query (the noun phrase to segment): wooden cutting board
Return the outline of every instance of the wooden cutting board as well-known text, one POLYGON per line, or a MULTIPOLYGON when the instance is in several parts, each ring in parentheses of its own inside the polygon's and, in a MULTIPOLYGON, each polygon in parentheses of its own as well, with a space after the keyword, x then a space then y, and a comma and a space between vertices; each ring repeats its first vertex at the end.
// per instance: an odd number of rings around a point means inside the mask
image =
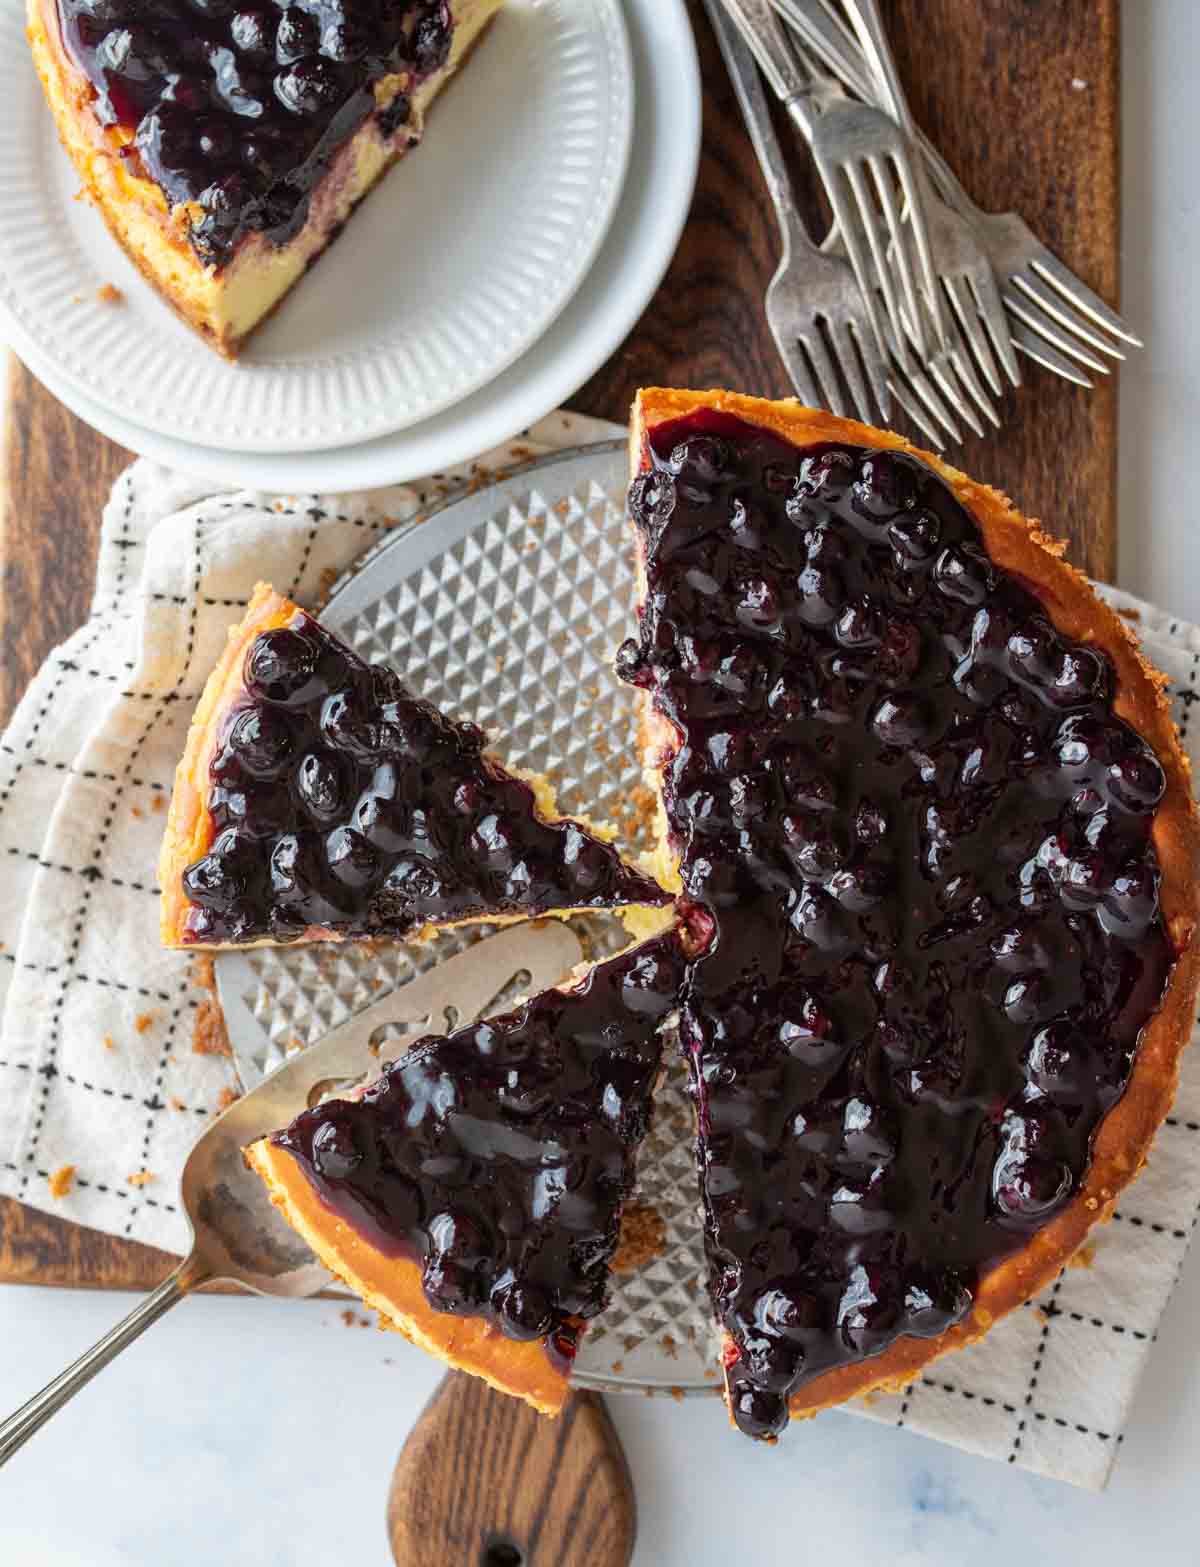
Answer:
MULTIPOLYGON (((885 9, 917 117, 985 209, 1019 211, 1044 241, 1105 299, 1117 303, 1119 240, 1119 4, 1114 0, 893 0, 885 9)), ((648 312, 613 358, 571 401, 578 410, 623 421, 637 385, 723 386, 771 396, 790 393, 763 319, 762 298, 777 258, 773 216, 707 21, 697 0, 690 0, 705 83, 703 160, 691 216, 674 264, 648 312)), ((112 482, 130 457, 69 415, 21 366, 13 366, 8 420, 6 505, 0 530, 0 724, 47 653, 82 621, 91 592, 100 512, 112 482)), ((1100 579, 1115 576, 1116 386, 1110 379, 1089 394, 1028 366, 1026 386, 1006 400, 1004 429, 986 441, 972 440, 951 460, 1009 492, 1023 510, 1070 540, 1071 558, 1100 579)), ((146 1289, 169 1268, 165 1254, 72 1225, 9 1201, 0 1201, 0 1281, 146 1289)), ((815 226, 819 221, 815 178, 801 149, 793 160, 798 195, 815 226)))

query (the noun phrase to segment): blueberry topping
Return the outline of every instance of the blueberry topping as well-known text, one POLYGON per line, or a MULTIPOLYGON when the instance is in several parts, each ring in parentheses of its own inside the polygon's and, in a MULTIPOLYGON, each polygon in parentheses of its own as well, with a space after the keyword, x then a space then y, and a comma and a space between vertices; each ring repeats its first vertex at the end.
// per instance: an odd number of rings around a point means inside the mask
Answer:
POLYGON ((487 1318, 514 1340, 542 1340, 555 1365, 570 1362, 581 1322, 602 1310, 622 1204, 632 1185, 635 1150, 647 1131, 661 1051, 659 1031, 678 994, 685 964, 679 937, 672 932, 598 965, 577 991, 547 991, 510 1014, 420 1041, 355 1101, 330 1101, 304 1113, 272 1140, 294 1154, 325 1204, 387 1255, 418 1263, 425 1296, 436 1311, 487 1318))
POLYGON ((509 912, 533 915, 554 909, 668 902, 661 888, 625 866, 613 848, 570 820, 547 824, 538 818, 531 788, 482 757, 482 733, 471 724, 457 724, 409 694, 389 669, 368 666, 302 611, 288 625, 263 632, 252 642, 244 661, 245 691, 223 719, 209 766, 208 806, 215 838, 206 855, 184 871, 183 886, 191 905, 183 939, 211 941, 290 940, 314 926, 357 935, 401 936, 424 924, 509 912))
POLYGON ((140 172, 159 185, 171 206, 195 203, 204 211, 190 226, 191 243, 204 264, 223 265, 245 233, 258 231, 280 246, 293 238, 307 219, 310 197, 337 149, 373 114, 383 136, 390 137, 410 119, 412 90, 448 62, 455 26, 447 0, 303 0, 265 0, 245 6, 236 0, 157 0, 138 6, 127 0, 57 0, 62 35, 72 57, 91 83, 100 122, 132 131, 140 172), (398 91, 377 109, 374 86, 387 77, 398 78, 398 91))
POLYGON ((1124 1090, 1141 1030, 1163 990, 1173 957, 1158 902, 1159 870, 1149 829, 1167 782, 1159 759, 1112 710, 1113 673, 1103 653, 1062 637, 1028 589, 993 565, 974 521, 935 473, 910 455, 830 444, 801 451, 725 415, 703 412, 653 430, 629 507, 645 544, 647 590, 639 637, 620 650, 618 672, 646 689, 679 740, 663 767, 663 799, 695 928, 712 932, 707 948, 690 962, 679 1013, 694 1072, 711 1296, 730 1339, 728 1382, 734 1420, 750 1435, 773 1439, 787 1423, 789 1398, 811 1378, 886 1349, 900 1336, 933 1337, 968 1314, 981 1278, 1077 1194, 1097 1126, 1124 1090))

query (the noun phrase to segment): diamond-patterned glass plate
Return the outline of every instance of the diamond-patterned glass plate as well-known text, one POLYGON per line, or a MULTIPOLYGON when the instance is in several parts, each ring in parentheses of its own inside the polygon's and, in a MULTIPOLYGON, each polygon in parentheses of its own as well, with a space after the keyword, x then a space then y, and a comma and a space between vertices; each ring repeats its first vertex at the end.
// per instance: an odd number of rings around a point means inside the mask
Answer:
MULTIPOLYGON (((633 567, 623 522, 627 462, 625 442, 615 440, 543 460, 442 509, 418 526, 389 533, 336 587, 320 618, 367 659, 392 665, 413 691, 490 732, 506 765, 547 774, 555 785, 561 810, 622 826, 637 818, 630 796, 641 781, 635 695, 612 674, 612 652, 635 628, 633 567)), ((573 1378, 582 1385, 614 1390, 715 1391, 720 1379, 704 1281, 703 1242, 685 1067, 671 1048, 650 1137, 642 1151, 634 1201, 653 1209, 663 1223, 663 1248, 653 1261, 613 1277, 610 1304, 584 1337, 573 1378)), ((347 1018, 488 933, 482 928, 444 934, 428 944, 327 944, 306 948, 268 948, 219 957, 217 970, 240 1071, 254 1083, 289 1050, 314 1042, 347 1018)), ((591 958, 606 956, 628 942, 624 927, 610 916, 590 916, 572 922, 591 958)), ((624 831, 626 848, 642 847, 624 831)))

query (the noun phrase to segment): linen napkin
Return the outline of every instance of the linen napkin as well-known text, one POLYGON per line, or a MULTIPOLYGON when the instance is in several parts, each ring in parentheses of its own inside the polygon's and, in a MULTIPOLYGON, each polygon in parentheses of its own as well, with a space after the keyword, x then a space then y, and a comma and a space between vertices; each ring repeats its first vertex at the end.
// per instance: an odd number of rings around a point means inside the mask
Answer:
MULTIPOLYGON (((186 1248, 186 1222, 175 1198, 182 1162, 206 1120, 224 1106, 235 1087, 230 1061, 213 1052, 212 1000, 196 982, 195 959, 160 949, 155 865, 174 771, 195 701, 256 580, 264 579, 303 602, 312 602, 378 535, 461 486, 541 452, 622 433, 611 425, 560 412, 480 462, 412 487, 335 497, 222 493, 145 461, 137 461, 118 482, 104 514, 96 593, 87 622, 47 659, 0 741, 0 1001, 0 1192, 90 1226, 178 1252, 186 1248)), ((857 1411, 1035 1471, 1098 1489, 1106 1481, 1140 1374, 1200 1209, 1200 1052, 1189 1054, 1178 1102, 1142 1174, 1115 1217, 1044 1295, 1000 1324, 982 1343, 936 1364, 904 1393, 859 1401, 857 1411)), ((1136 622, 1149 656, 1169 677, 1184 744, 1200 767, 1200 736, 1188 723, 1200 690, 1200 630, 1108 589, 1107 597, 1136 622)))

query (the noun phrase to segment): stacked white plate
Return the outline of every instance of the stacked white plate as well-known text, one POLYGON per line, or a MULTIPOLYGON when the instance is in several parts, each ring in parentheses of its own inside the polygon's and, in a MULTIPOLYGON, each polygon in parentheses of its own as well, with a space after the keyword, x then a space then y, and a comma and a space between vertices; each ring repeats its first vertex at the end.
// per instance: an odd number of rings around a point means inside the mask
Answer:
POLYGON ((23 0, 0 0, 0 97, 15 109, 0 147, 0 332, 39 379, 85 421, 129 449, 220 483, 282 491, 361 489, 430 474, 505 441, 565 400, 611 355, 639 318, 671 260, 690 205, 699 154, 701 85, 685 0, 508 0, 463 73, 435 103, 422 145, 392 171, 233 365, 221 359, 180 322, 129 262, 88 203, 75 201, 78 179, 61 149, 22 37, 23 0))

